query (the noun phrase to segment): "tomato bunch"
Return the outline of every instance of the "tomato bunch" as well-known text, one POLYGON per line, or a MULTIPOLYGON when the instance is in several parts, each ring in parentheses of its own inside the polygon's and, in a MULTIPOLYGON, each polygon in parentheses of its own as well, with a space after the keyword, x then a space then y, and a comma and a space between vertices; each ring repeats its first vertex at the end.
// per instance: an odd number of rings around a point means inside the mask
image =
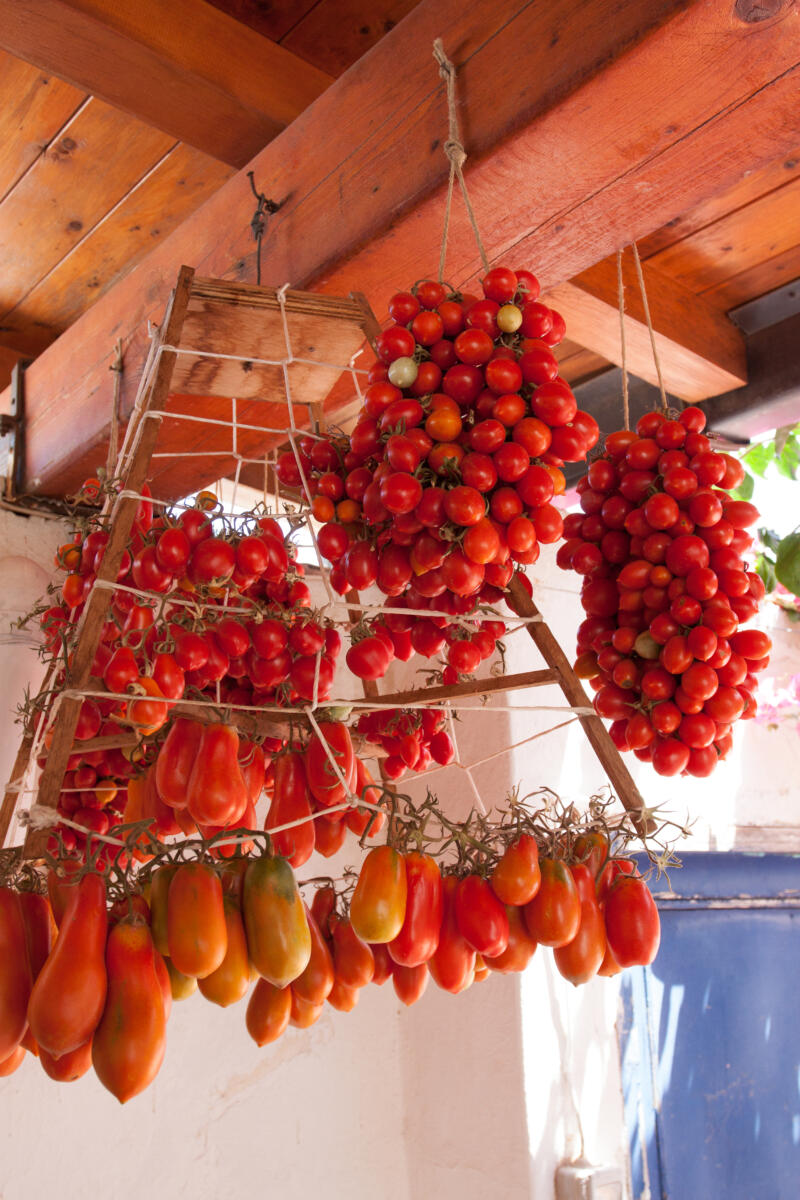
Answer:
POLYGON ((433 764, 445 766, 454 760, 455 752, 453 742, 445 728, 446 716, 444 710, 432 708, 418 709, 400 709, 379 710, 361 714, 355 727, 369 742, 381 746, 388 756, 381 762, 385 775, 392 780, 400 779, 407 769, 420 773, 428 769, 433 764))
POLYGON ((578 487, 582 513, 570 514, 563 523, 566 540, 557 553, 558 565, 583 575, 581 601, 587 616, 578 630, 576 671, 595 691, 594 706, 599 715, 612 721, 610 732, 619 749, 632 751, 662 775, 708 776, 732 747, 731 725, 754 715, 757 674, 768 665, 771 640, 762 630, 739 628, 756 615, 765 587, 743 559, 754 540, 747 530, 759 517, 753 504, 731 498, 730 493, 744 478, 739 461, 715 450, 704 432, 705 416, 697 407, 686 407, 675 421, 656 411, 641 416, 635 431, 621 430, 607 437, 604 456, 593 461, 578 487))
MULTIPOLYGON (((332 565, 330 581, 339 594, 376 585, 396 608, 400 601, 415 615, 404 629, 385 619, 385 629, 371 630, 347 655, 352 670, 364 678, 380 678, 394 655, 440 653, 448 617, 472 613, 477 603, 498 603, 517 565, 536 563, 541 545, 561 538, 562 518, 552 499, 564 491, 563 462, 582 460, 597 440, 599 430, 591 415, 580 411, 569 385, 560 377, 553 349, 565 335, 563 318, 538 300, 539 281, 528 271, 496 267, 482 281, 483 298, 449 292, 444 285, 427 280, 393 296, 388 306, 392 322, 376 339, 379 361, 370 371, 362 410, 349 437, 300 439, 297 451, 280 455, 275 470, 286 486, 307 486, 312 514, 322 524, 317 537, 320 551, 332 565), (426 610, 446 615, 428 619, 426 610)), ((455 676, 474 672, 485 653, 492 630, 482 628, 478 640, 455 636, 447 649, 447 665, 455 676)))

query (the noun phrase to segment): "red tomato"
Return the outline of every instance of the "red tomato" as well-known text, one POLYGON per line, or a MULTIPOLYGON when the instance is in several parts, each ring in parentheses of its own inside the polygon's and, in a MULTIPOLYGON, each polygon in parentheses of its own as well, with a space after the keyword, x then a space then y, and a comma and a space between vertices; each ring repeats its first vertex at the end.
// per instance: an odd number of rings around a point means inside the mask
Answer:
POLYGON ((566 945, 576 935, 580 921, 580 899, 574 879, 566 864, 559 860, 546 858, 540 861, 541 883, 536 895, 524 907, 525 923, 531 935, 537 942, 554 947, 566 945))
POLYGON ((504 906, 498 899, 487 881, 476 875, 469 875, 459 882, 455 895, 455 911, 457 924, 462 935, 473 948, 480 953, 495 957, 504 951, 508 942, 508 920, 504 906))
POLYGON ((524 905, 534 898, 542 881, 539 865, 538 846, 534 837, 528 834, 523 834, 508 846, 503 855, 493 870, 490 879, 492 889, 504 905, 524 905))
POLYGON ((461 934, 455 915, 455 896, 459 881, 453 876, 446 876, 443 882, 443 915, 437 950, 427 965, 431 975, 438 986, 447 991, 456 994, 468 988, 473 980, 476 961, 476 952, 461 934))
POLYGON ((605 924, 609 945, 619 966, 647 965, 653 961, 657 953, 660 941, 660 921, 658 911, 649 889, 643 880, 629 875, 619 875, 612 883, 605 901, 605 924))
POLYGON ((443 914, 443 892, 441 876, 436 861, 426 854, 412 852, 405 855, 407 883, 407 901, 403 925, 397 937, 388 944, 388 951, 394 962, 407 967, 415 967, 427 962, 437 950, 443 914))

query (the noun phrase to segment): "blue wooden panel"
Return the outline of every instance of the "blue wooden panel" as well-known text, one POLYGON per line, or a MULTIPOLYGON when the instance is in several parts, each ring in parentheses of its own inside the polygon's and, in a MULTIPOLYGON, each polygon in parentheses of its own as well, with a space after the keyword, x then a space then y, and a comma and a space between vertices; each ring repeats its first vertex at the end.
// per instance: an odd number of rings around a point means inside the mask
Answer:
POLYGON ((676 1200, 723 1197, 727 1200, 797 1200, 800 1192, 800 862, 792 856, 718 855, 686 855, 686 869, 671 876, 672 892, 658 901, 662 920, 662 946, 653 967, 626 972, 623 982, 625 1017, 622 1041, 623 1073, 634 1195, 676 1200))

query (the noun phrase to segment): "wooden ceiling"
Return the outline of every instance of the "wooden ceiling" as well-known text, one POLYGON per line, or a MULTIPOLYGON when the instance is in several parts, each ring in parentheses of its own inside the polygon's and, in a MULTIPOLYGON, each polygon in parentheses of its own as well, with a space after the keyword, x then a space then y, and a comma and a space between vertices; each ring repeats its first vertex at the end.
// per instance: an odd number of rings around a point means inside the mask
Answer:
MULTIPOLYGON (((140 351, 143 317, 158 313, 182 256, 208 274, 254 279, 248 224, 254 207, 243 170, 255 152, 256 182, 282 205, 269 231, 266 279, 340 292, 360 286, 382 319, 390 291, 433 269, 440 228, 445 112, 429 45, 438 33, 459 65, 469 183, 491 257, 539 268, 552 300, 565 314, 571 339, 560 350, 565 376, 580 381, 620 358, 614 249, 637 237, 670 391, 688 400, 726 391, 746 381, 744 342, 726 315, 730 309, 800 276, 800 133, 797 128, 798 8, 791 0, 710 2, 592 0, 579 9, 569 0, 553 0, 546 14, 518 0, 316 0, 141 0, 126 6, 107 0, 0 0, 0 390, 17 358, 36 358, 57 343, 31 370, 33 439, 40 411, 49 431, 31 452, 31 475, 49 492, 63 490, 83 466, 71 447, 55 462, 57 424, 86 397, 89 444, 103 441, 93 361, 111 357, 115 336, 140 351)), ((645 379, 654 375, 631 263, 626 264, 630 366, 645 379)), ((476 273, 475 252, 460 214, 455 217, 448 274, 461 284, 476 273)))

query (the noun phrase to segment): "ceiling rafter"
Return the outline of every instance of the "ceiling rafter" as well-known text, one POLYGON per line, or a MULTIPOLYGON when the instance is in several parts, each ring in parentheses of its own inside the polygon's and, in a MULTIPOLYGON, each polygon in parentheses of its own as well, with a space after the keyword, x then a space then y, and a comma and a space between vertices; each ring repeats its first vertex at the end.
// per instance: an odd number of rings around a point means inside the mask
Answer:
POLYGON ((119 3, 114 0, 0 0, 0 47, 228 165, 242 167, 332 83, 332 77, 285 48, 256 33, 202 0, 138 0, 134 3, 119 3))

